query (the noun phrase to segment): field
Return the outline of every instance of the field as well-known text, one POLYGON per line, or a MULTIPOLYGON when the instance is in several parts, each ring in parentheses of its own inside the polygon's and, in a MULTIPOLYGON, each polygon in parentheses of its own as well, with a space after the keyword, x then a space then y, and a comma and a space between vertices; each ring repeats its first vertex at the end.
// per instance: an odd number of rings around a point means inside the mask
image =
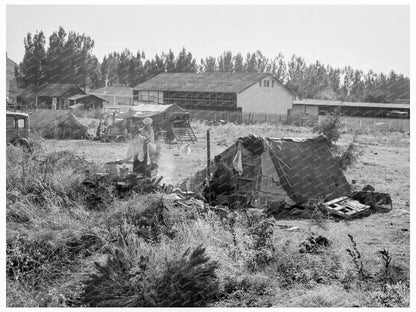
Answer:
MULTIPOLYGON (((8 269, 12 271, 7 282, 7 306, 100 306, 97 296, 104 302, 106 297, 121 298, 106 302, 106 306, 172 306, 189 305, 189 302, 173 302, 162 298, 163 291, 151 282, 153 277, 181 297, 181 287, 174 287, 173 277, 186 263, 184 254, 188 247, 195 249, 202 243, 209 261, 195 269, 208 270, 209 263, 216 268, 216 280, 209 274, 198 275, 199 282, 188 276, 193 291, 203 284, 216 283, 217 292, 212 291, 213 295, 202 298, 193 298, 193 306, 328 307, 409 306, 410 226, 410 138, 406 132, 360 132, 355 139, 360 156, 357 162, 345 171, 348 182, 355 180, 357 190, 370 183, 377 191, 390 193, 395 208, 389 213, 377 213, 358 219, 341 221, 319 217, 291 220, 273 220, 270 227, 264 224, 250 227, 240 216, 228 217, 227 222, 212 213, 202 216, 193 212, 185 221, 181 212, 178 221, 160 228, 159 238, 149 241, 137 237, 137 222, 129 223, 129 214, 141 212, 158 201, 152 196, 134 196, 128 200, 113 200, 102 211, 89 211, 71 197, 71 203, 63 194, 73 192, 73 186, 81 177, 80 173, 69 167, 55 169, 50 178, 42 180, 43 186, 33 188, 44 195, 41 204, 28 195, 35 193, 29 180, 23 188, 13 177, 18 161, 9 154, 20 156, 16 150, 8 151, 8 191, 7 220, 8 258, 8 269), (309 237, 318 235, 326 237, 330 242, 330 246, 316 254, 299 254, 299 244, 309 237), (83 287, 91 287, 91 271, 95 268, 93 260, 98 260, 103 266, 100 277, 92 282, 100 284, 100 294, 86 293, 83 287), (32 249, 27 246, 33 241, 50 243, 50 250, 32 249), (384 248, 392 260, 387 266, 380 253, 384 248), (113 294, 109 283, 130 292, 113 294), (137 263, 147 257, 151 258, 146 270, 137 263), (348 255, 346 248, 360 251, 360 257, 348 255), (129 275, 115 269, 123 265, 129 268, 129 275), (109 255, 119 262, 118 266, 104 258, 109 255), (124 218, 112 228, 111 221, 118 220, 122 214, 124 218), (78 248, 68 249, 68 240, 78 248), (36 258, 34 252, 49 254, 36 258), (103 274, 105 270, 114 270, 113 274, 103 274), (357 244, 354 249, 349 234, 357 244), (33 264, 40 259, 45 262, 39 265, 33 264), (124 257, 116 256, 118 250, 123 253, 124 257), (287 231, 291 227, 298 227, 296 231, 287 231), (22 199, 11 198, 20 195, 22 199)), ((162 144, 158 175, 163 176, 162 182, 176 186, 206 165, 206 126, 201 123, 192 123, 199 142, 188 146, 162 144)), ((268 124, 238 126, 229 124, 211 127, 211 156, 216 155, 240 137, 249 134, 273 137, 310 137, 314 135, 310 128, 279 126, 268 124)), ((106 143, 91 141, 74 141, 43 140, 38 143, 45 155, 67 150, 85 160, 99 164, 124 158, 129 143, 106 143)), ((353 140, 355 133, 345 131, 337 144, 344 147, 353 140)), ((26 173, 36 169, 21 166, 26 173)))

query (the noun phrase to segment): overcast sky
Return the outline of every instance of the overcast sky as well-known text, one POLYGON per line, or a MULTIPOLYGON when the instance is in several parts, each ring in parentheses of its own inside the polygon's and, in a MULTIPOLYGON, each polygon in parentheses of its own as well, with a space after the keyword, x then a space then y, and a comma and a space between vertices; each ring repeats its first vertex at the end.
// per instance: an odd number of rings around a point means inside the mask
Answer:
POLYGON ((410 76, 410 7, 405 5, 397 6, 388 5, 368 6, 361 5, 349 6, 310 6, 306 5, 288 6, 277 5, 273 6, 227 6, 223 5, 211 6, 168 6, 164 5, 154 6, 65 6, 61 5, 51 6, 21 6, 9 5, 6 9, 7 22, 6 33, 6 47, 9 57, 18 63, 22 61, 24 53, 23 39, 28 32, 43 31, 47 39, 61 25, 67 32, 71 30, 89 35, 95 42, 93 53, 101 62, 105 54, 127 48, 134 53, 138 50, 145 52, 147 57, 153 58, 156 53, 166 52, 171 48, 176 55, 184 47, 193 54, 199 63, 200 59, 209 56, 217 57, 225 50, 244 54, 259 50, 267 57, 275 57, 280 52, 288 59, 294 54, 303 57, 308 64, 317 60, 335 67, 351 66, 356 69, 370 70, 387 73, 392 70, 410 76))

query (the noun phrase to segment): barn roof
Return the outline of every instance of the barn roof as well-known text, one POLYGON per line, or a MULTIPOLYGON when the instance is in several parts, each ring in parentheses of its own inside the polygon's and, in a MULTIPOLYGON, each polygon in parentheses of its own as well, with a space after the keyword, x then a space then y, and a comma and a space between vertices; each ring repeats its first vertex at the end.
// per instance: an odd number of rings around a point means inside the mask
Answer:
POLYGON ((355 107, 363 107, 372 108, 405 109, 410 109, 410 104, 383 103, 356 102, 345 102, 334 100, 328 100, 308 99, 302 100, 294 100, 292 105, 302 105, 325 106, 332 106, 355 107))
MULTIPOLYGON (((69 91, 75 88, 78 88, 75 84, 63 84, 54 83, 50 84, 47 84, 41 87, 41 89, 37 92, 36 96, 42 96, 59 97, 63 95, 69 91)), ((83 92, 80 88, 79 89, 83 92)))
POLYGON ((199 92, 228 92, 237 93, 241 92, 247 88, 268 76, 272 77, 272 75, 267 73, 230 73, 216 72, 214 73, 162 73, 154 77, 135 87, 134 90, 165 91, 176 91, 199 92))

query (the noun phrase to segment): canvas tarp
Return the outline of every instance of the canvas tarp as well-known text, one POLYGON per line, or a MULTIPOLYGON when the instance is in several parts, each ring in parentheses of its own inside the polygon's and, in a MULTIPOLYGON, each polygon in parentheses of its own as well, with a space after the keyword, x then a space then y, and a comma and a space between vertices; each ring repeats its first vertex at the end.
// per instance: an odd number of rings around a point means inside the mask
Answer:
POLYGON ((61 110, 39 109, 30 113, 31 130, 40 134, 43 138, 68 139, 81 139, 85 138, 88 128, 88 127, 84 125, 68 110, 61 110))
MULTIPOLYGON (((228 166, 233 169, 233 162, 238 149, 241 148, 243 173, 240 177, 237 173, 235 182, 240 192, 248 194, 254 198, 258 198, 260 202, 269 201, 283 200, 290 204, 298 203, 299 204, 318 199, 327 200, 351 194, 350 185, 333 157, 325 140, 321 137, 313 139, 292 139, 262 138, 251 136, 240 139, 221 154, 228 166)), ((196 174, 192 181, 193 191, 198 191, 198 186, 206 176, 206 168, 196 174)), ((214 165, 210 171, 214 171, 214 165)))

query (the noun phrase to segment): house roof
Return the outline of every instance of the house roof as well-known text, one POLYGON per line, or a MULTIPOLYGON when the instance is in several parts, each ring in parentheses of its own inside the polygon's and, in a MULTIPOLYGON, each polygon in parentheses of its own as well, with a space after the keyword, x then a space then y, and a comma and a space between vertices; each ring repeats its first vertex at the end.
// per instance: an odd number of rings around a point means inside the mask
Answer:
POLYGON ((376 108, 399 109, 410 109, 410 104, 383 103, 356 102, 345 102, 334 100, 326 100, 308 99, 303 100, 294 100, 292 105, 302 105, 323 106, 327 106, 331 107, 335 106, 352 107, 359 107, 376 108))
POLYGON ((15 68, 13 67, 18 66, 18 64, 9 58, 8 57, 6 54, 6 65, 7 67, 11 67, 15 68))
POLYGON ((75 88, 79 88, 79 90, 83 92, 82 89, 81 89, 74 84, 65 84, 53 83, 51 84, 45 84, 43 87, 42 85, 40 89, 36 94, 36 96, 42 96, 59 97, 63 95, 69 91, 75 88))
POLYGON ((177 91, 200 92, 228 92, 237 93, 241 92, 252 85, 256 83, 260 80, 273 75, 266 73, 230 73, 216 72, 214 73, 162 73, 154 77, 135 87, 134 90, 165 91, 177 91))
POLYGON ((67 99, 70 100, 76 100, 87 97, 94 97, 99 99, 103 101, 107 101, 106 100, 96 95, 92 94, 77 94, 72 96, 71 97, 67 99))
POLYGON ((130 87, 116 86, 106 86, 108 87, 98 88, 100 89, 91 90, 90 94, 103 95, 112 95, 125 96, 132 97, 133 95, 132 88, 130 87))
POLYGON ((20 92, 18 92, 17 97, 19 97, 23 99, 28 99, 33 98, 37 95, 36 94, 40 88, 41 87, 33 84, 32 84, 30 85, 29 85, 25 88, 20 90, 20 92))

